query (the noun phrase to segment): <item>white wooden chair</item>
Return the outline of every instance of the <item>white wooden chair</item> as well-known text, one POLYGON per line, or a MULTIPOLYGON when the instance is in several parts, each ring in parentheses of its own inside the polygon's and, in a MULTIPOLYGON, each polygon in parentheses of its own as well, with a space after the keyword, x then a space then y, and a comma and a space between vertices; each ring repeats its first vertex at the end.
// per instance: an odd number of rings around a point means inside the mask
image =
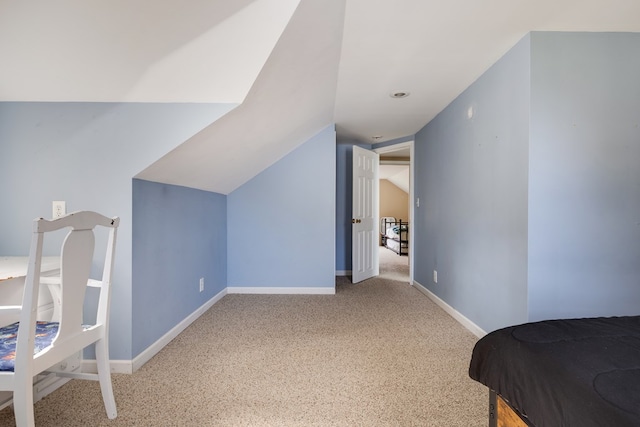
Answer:
POLYGON ((33 397, 33 380, 35 376, 47 371, 55 365, 90 345, 95 344, 97 374, 77 372, 54 372, 59 376, 74 378, 99 380, 107 417, 113 420, 117 415, 110 374, 108 347, 108 332, 110 301, 110 291, 117 230, 119 217, 109 218, 90 211, 73 212, 55 220, 38 219, 34 220, 30 254, 22 305, 0 307, 1 312, 13 314, 18 322, 0 329, 0 390, 12 391, 16 426, 34 426, 33 397), (52 278, 41 277, 41 263, 44 234, 70 227, 62 245, 60 256, 60 275, 52 278), (101 280, 90 280, 95 242, 94 229, 99 226, 109 228, 105 263, 101 280), (47 284, 51 288, 58 322, 37 321, 38 291, 40 284, 47 284), (100 287, 95 325, 83 324, 83 307, 87 286, 100 287))

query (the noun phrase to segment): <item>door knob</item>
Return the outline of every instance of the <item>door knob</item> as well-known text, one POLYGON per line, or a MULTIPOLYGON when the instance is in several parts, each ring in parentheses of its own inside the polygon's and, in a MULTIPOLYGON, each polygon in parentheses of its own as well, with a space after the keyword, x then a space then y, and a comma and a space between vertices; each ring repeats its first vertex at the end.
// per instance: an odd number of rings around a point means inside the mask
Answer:
POLYGON ((352 219, 352 223, 361 223, 361 219, 352 219))

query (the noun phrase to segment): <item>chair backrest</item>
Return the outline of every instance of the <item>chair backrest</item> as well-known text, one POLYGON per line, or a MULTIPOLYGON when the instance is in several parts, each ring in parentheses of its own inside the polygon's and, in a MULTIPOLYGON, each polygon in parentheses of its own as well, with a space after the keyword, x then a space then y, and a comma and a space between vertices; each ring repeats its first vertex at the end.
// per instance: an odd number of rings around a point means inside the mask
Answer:
MULTIPOLYGON (((38 296, 41 279, 41 263, 44 234, 66 228, 70 229, 62 244, 60 256, 59 301, 53 301, 61 307, 58 332, 50 346, 55 346, 57 341, 64 341, 80 334, 83 330, 83 308, 86 290, 90 280, 95 244, 94 229, 99 226, 109 228, 109 235, 102 277, 99 283, 101 287, 98 305, 97 324, 108 330, 108 316, 110 301, 110 289, 117 228, 119 224, 119 217, 109 218, 92 211, 78 211, 53 220, 41 219, 34 220, 30 257, 25 285, 16 354, 29 354, 33 352, 38 296)), ((22 367, 28 370, 34 370, 32 374, 38 373, 39 369, 31 366, 27 363, 22 367)), ((16 357, 16 372, 24 359, 16 357)), ((58 353, 65 353, 63 349, 58 353)))

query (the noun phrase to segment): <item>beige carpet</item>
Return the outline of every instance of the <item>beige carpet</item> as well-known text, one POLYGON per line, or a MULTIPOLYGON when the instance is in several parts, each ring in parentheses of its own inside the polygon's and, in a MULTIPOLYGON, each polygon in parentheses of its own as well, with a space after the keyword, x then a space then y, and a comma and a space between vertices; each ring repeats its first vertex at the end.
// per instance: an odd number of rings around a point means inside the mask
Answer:
MULTIPOLYGON (((133 375, 114 374, 113 379, 119 415, 113 422, 106 418, 97 383, 75 380, 35 404, 37 426, 397 426, 471 427, 487 425, 487 389, 468 378, 467 369, 475 337, 408 283, 407 257, 381 253, 381 276, 355 285, 343 277, 337 278, 337 294, 332 296, 227 295, 133 375)), ((0 426, 14 425, 12 407, 0 412, 0 426)))
POLYGON ((379 247, 379 253, 380 273, 378 278, 405 283, 409 284, 409 259, 407 255, 399 256, 394 252, 384 247, 379 247))

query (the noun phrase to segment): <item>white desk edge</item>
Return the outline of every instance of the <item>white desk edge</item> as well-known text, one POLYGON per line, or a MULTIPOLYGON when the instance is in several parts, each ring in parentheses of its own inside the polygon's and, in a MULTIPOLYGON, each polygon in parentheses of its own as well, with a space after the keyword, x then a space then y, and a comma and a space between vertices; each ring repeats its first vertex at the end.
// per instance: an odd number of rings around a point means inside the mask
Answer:
MULTIPOLYGON (((28 256, 4 256, 0 258, 0 281, 13 279, 26 276, 29 258, 28 256)), ((41 266, 41 273, 45 273, 60 269, 60 256, 54 256, 52 257, 42 257, 41 266)))

